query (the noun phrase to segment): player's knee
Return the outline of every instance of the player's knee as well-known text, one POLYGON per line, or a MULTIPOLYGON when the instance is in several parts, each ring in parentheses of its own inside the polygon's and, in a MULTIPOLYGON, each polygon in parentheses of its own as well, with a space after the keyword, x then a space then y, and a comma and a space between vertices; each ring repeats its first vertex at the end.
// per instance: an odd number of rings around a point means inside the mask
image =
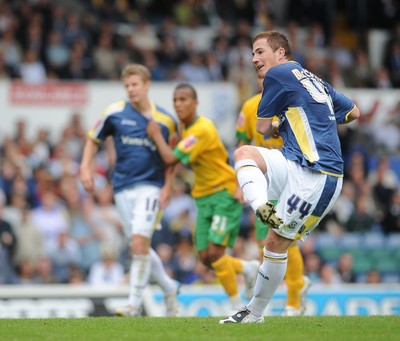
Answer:
POLYGON ((208 255, 208 259, 210 263, 211 264, 215 262, 221 258, 225 253, 224 249, 211 249, 213 250, 209 250, 208 255))
POLYGON ((252 154, 252 150, 254 149, 252 146, 244 145, 234 151, 234 161, 236 162, 243 159, 250 158, 251 158, 252 154))
POLYGON ((201 263, 209 268, 211 268, 211 264, 208 257, 208 253, 204 252, 199 252, 198 257, 198 258, 201 263))
POLYGON ((283 237, 279 235, 272 230, 269 230, 268 233, 265 243, 265 245, 266 249, 272 252, 279 253, 286 253, 289 247, 289 246, 293 241, 283 237))
POLYGON ((131 254, 134 255, 143 255, 148 254, 150 245, 149 242, 148 238, 139 235, 135 235, 132 237, 131 250, 131 254))

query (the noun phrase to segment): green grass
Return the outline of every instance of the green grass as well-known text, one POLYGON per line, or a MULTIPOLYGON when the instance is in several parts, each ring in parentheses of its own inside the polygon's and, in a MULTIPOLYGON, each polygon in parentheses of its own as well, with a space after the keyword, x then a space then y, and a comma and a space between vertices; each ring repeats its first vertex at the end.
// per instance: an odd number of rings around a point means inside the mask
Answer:
POLYGON ((218 318, 213 317, 173 318, 151 318, 147 317, 133 318, 100 317, 68 319, 0 319, 0 339, 9 341, 16 340, 69 340, 76 341, 105 340, 176 341, 180 340, 187 341, 193 340, 200 341, 234 341, 238 340, 245 341, 259 340, 266 341, 341 341, 354 340, 389 341, 400 340, 400 316, 323 316, 319 317, 267 317, 264 324, 238 324, 218 325, 218 318))

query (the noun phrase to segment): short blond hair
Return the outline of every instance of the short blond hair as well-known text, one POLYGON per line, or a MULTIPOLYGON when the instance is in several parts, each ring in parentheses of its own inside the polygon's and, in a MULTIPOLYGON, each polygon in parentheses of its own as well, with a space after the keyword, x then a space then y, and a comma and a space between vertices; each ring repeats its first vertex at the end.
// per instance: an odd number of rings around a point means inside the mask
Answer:
POLYGON ((151 80, 151 74, 148 68, 145 66, 141 64, 130 64, 126 66, 125 66, 121 73, 121 78, 124 79, 132 75, 137 75, 141 77, 143 81, 146 81, 151 80))

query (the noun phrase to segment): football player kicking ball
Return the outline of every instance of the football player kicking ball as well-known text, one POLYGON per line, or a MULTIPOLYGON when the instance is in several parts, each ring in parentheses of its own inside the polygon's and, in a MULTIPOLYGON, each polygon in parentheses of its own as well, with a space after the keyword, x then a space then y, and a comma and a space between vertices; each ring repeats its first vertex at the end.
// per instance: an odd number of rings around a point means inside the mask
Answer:
POLYGON ((211 120, 197 115, 197 93, 192 85, 184 83, 175 88, 173 96, 173 104, 178 117, 182 124, 182 139, 174 149, 170 148, 161 135, 159 124, 150 121, 146 132, 154 141, 165 164, 171 165, 181 162, 186 165, 190 165, 194 174, 194 184, 192 190, 192 195, 195 199, 197 210, 197 217, 195 235, 195 243, 200 261, 208 267, 214 270, 216 275, 230 299, 231 306, 236 309, 241 305, 241 299, 238 288, 236 274, 244 274, 246 289, 245 295, 247 299, 251 297, 260 262, 256 260, 248 261, 232 257, 225 253, 226 247, 232 247, 237 237, 242 212, 241 193, 236 181, 234 169, 229 165, 228 154, 219 137, 216 129, 211 120))
POLYGON ((293 60, 291 48, 288 38, 280 32, 270 31, 258 34, 253 41, 253 62, 260 73, 264 76, 263 91, 257 113, 256 130, 263 135, 273 135, 277 129, 272 125, 273 116, 279 116, 279 134, 283 137, 284 146, 279 150, 247 145, 238 148, 234 154, 235 168, 239 185, 252 208, 261 221, 270 226, 264 244, 264 259, 259 269, 252 299, 247 305, 227 318, 220 320, 220 324, 235 323, 262 323, 264 319, 264 311, 285 276, 287 265, 288 249, 295 240, 305 240, 322 219, 331 209, 340 194, 343 181, 343 162, 340 142, 336 125, 350 122, 358 118, 360 114, 358 109, 352 101, 337 91, 293 60))
MULTIPOLYGON (((295 241, 288 249, 288 260, 285 278, 287 289, 287 298, 284 316, 295 316, 304 315, 306 308, 306 295, 312 283, 308 277, 303 275, 304 267, 303 259, 298 245, 295 241)), ((257 110, 261 97, 261 92, 246 101, 242 107, 236 123, 236 136, 238 140, 238 147, 250 144, 270 149, 280 149, 283 145, 282 137, 278 134, 275 136, 264 136, 257 132, 256 128, 257 114, 257 110)), ((262 257, 264 242, 269 227, 256 218, 255 223, 256 238, 262 257)), ((274 117, 272 124, 278 129, 279 123, 277 117, 274 117)), ((258 81, 260 89, 262 89, 263 78, 260 74, 258 81)))

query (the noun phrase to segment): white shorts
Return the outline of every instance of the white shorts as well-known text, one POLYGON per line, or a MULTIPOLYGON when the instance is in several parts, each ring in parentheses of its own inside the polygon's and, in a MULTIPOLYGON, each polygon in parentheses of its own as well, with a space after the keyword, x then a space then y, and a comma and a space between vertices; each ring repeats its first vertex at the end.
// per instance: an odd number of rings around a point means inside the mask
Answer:
POLYGON ((313 171, 305 167, 301 167, 299 163, 286 159, 279 150, 272 150, 260 147, 256 147, 261 154, 267 166, 268 200, 277 200, 276 208, 277 216, 281 218, 283 222, 279 229, 274 229, 278 234, 286 238, 296 240, 304 240, 317 225, 321 220, 332 208, 340 194, 343 182, 343 178, 328 175, 313 171))
POLYGON ((121 216, 125 233, 129 238, 134 234, 141 235, 151 239, 154 231, 158 227, 161 214, 159 202, 160 196, 160 188, 154 185, 140 184, 124 190, 115 194, 114 197, 117 208, 121 216))

